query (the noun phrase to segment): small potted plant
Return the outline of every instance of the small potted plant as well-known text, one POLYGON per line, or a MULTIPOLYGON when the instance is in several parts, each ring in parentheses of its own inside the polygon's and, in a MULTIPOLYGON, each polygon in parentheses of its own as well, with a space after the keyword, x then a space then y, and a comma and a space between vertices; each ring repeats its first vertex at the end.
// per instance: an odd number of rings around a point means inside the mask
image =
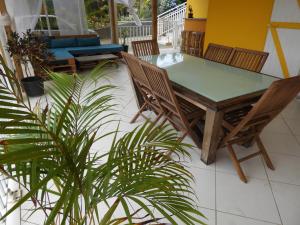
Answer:
POLYGON ((189 13, 188 14, 188 18, 193 18, 193 10, 191 5, 189 5, 188 9, 189 13))
POLYGON ((121 38, 123 39, 123 43, 122 44, 123 46, 123 50, 126 52, 128 52, 128 45, 126 45, 126 39, 128 36, 128 28, 126 28, 122 30, 121 33, 121 38))
POLYGON ((43 78, 46 74, 46 70, 49 64, 49 59, 51 58, 51 54, 47 50, 47 44, 45 40, 42 36, 38 36, 34 34, 31 30, 27 30, 26 32, 21 35, 15 32, 12 35, 7 44, 7 49, 11 56, 14 56, 19 59, 22 64, 24 65, 26 77, 21 80, 21 82, 27 95, 32 97, 36 96, 40 96, 44 94, 44 89, 43 78), (32 66, 33 74, 30 73, 29 62, 32 66))

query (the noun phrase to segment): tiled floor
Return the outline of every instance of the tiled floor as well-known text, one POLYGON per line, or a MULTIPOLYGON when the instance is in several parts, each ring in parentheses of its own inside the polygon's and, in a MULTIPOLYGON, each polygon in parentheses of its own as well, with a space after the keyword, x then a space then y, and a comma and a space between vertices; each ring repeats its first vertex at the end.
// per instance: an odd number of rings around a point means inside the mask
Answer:
MULTIPOLYGON (((275 166, 276 170, 274 171, 269 170, 261 159, 257 157, 246 162, 242 165, 250 181, 246 184, 240 181, 231 163, 226 151, 220 150, 217 155, 217 160, 214 164, 207 166, 200 161, 200 149, 190 149, 192 157, 191 160, 187 159, 185 164, 195 177, 195 182, 194 187, 199 200, 199 209, 209 218, 206 222, 210 225, 269 225, 273 224, 290 225, 300 225, 300 101, 295 100, 264 130, 261 136, 266 147, 275 166)), ((134 124, 129 124, 129 121, 137 110, 137 107, 126 69, 124 65, 120 65, 120 68, 110 74, 110 82, 120 87, 114 93, 116 97, 116 101, 119 105, 118 112, 114 119, 120 119, 120 129, 123 131, 128 131, 141 124, 143 121, 142 117, 134 124)), ((94 151, 99 151, 97 146, 101 145, 102 149, 109 145, 111 139, 107 138, 94 147, 94 151)), ((103 130, 108 131, 115 129, 118 122, 113 122, 103 128, 103 130)), ((247 149, 247 153, 257 148, 255 146, 251 149, 247 149)), ((186 138, 186 142, 192 143, 190 139, 186 138)), ((243 150, 238 154, 243 154, 243 150)))

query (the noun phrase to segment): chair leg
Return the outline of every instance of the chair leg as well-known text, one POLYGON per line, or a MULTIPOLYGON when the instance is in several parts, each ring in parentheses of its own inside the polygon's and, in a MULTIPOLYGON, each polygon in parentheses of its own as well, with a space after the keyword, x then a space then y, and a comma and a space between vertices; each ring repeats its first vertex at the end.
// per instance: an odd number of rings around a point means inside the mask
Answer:
MULTIPOLYGON (((185 131, 183 134, 183 135, 180 136, 177 140, 178 142, 182 142, 185 137, 187 136, 188 132, 189 131, 185 131)), ((167 157, 170 157, 172 153, 172 152, 170 149, 167 153, 167 157)))
POLYGON ((241 167, 237 157, 231 144, 227 144, 227 148, 231 159, 236 170, 240 178, 243 182, 247 183, 247 179, 241 167))
POLYGON ((163 115, 163 113, 159 113, 156 118, 153 122, 153 124, 155 124, 160 120, 163 115))
POLYGON ((144 110, 145 108, 148 104, 145 102, 142 106, 137 113, 130 122, 130 123, 134 123, 144 110))
POLYGON ((259 136, 258 135, 255 139, 257 143, 258 147, 259 148, 264 159, 269 169, 270 168, 271 170, 275 170, 275 168, 265 148, 259 136))

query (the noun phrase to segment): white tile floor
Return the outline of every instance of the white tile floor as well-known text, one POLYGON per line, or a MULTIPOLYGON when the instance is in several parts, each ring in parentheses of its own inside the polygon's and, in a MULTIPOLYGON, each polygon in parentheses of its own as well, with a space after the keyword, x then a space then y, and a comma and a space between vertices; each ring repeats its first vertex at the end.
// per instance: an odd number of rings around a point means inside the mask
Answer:
MULTIPOLYGON (((190 149, 192 160, 186 159, 186 164, 195 177, 195 182, 194 187, 199 200, 200 211, 205 214, 208 219, 206 222, 210 225, 269 225, 273 224, 290 225, 300 225, 300 101, 295 100, 264 130, 261 136, 266 147, 275 166, 276 170, 272 171, 268 169, 260 158, 255 158, 246 162, 242 165, 250 181, 246 184, 242 183, 236 174, 226 151, 219 150, 216 163, 208 166, 202 163, 200 159, 200 149, 190 149)), ((110 74, 110 81, 120 88, 114 91, 116 97, 116 101, 119 105, 119 110, 115 118, 120 120, 120 130, 127 131, 142 123, 144 119, 140 118, 135 124, 129 124, 129 121, 137 110, 137 107, 125 65, 121 65, 118 70, 110 74)), ((112 141, 108 138, 95 146, 93 150, 98 151, 100 145, 103 149, 112 141)), ((113 122, 102 129, 108 131, 115 129, 118 122, 113 122)), ((255 146, 251 149, 247 149, 247 153, 257 148, 255 146)), ((187 138, 185 141, 191 143, 191 139, 187 138)))

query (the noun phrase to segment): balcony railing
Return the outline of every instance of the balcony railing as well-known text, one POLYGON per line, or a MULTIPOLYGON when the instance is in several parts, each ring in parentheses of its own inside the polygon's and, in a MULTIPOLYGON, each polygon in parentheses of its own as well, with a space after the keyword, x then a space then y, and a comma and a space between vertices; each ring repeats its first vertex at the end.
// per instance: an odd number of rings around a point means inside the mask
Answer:
POLYGON ((118 26, 119 43, 122 43, 123 45, 123 34, 126 33, 126 37, 125 44, 129 44, 133 41, 137 41, 142 40, 151 39, 152 35, 151 36, 152 30, 152 26, 151 21, 143 21, 142 24, 142 26, 130 25, 125 25, 123 24, 118 26))

